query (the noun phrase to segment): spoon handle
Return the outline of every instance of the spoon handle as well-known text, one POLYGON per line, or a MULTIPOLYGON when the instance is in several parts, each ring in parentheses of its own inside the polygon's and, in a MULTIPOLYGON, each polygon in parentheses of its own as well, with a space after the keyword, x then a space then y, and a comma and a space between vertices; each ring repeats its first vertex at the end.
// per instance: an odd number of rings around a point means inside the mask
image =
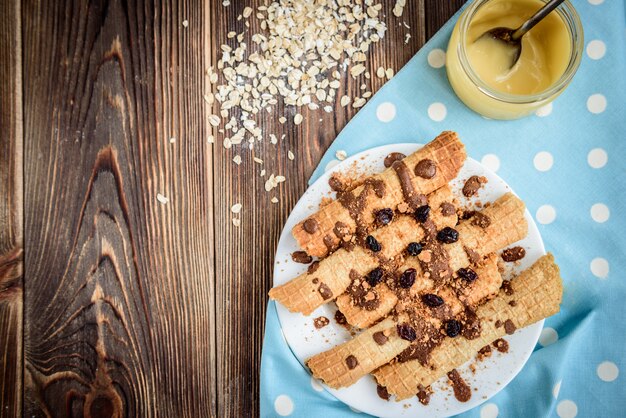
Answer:
POLYGON ((510 38, 514 41, 517 41, 527 32, 546 16, 562 3, 565 0, 550 0, 530 18, 521 25, 518 29, 514 31, 510 38))

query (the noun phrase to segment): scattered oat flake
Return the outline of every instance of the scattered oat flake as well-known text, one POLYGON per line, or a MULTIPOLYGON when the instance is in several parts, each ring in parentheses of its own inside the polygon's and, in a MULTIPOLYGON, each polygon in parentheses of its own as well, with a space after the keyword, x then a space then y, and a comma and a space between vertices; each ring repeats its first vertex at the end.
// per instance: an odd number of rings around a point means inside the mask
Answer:
POLYGON ((359 108, 363 106, 366 102, 367 101, 363 98, 362 98, 359 97, 354 100, 353 105, 354 108, 359 108))
POLYGON ((172 144, 176 142, 176 138, 175 137, 171 137, 169 140, 170 144, 171 142, 172 144))
POLYGON ((207 139, 207 142, 212 144, 213 142, 214 144, 214 137, 213 135, 209 135, 207 139))
POLYGON ((271 200, 271 203, 278 203, 279 200, 275 197, 274 196, 271 200))
POLYGON ((247 18, 252 14, 253 10, 251 7, 245 7, 242 14, 244 18, 247 18))
POLYGON ((230 31, 227 35, 227 38, 231 39, 232 38, 233 38, 238 34, 234 31, 230 31))
POLYGON ((235 203, 231 208, 231 212, 235 214, 241 213, 240 212, 242 208, 242 204, 240 203, 235 203))
POLYGON ((260 173, 260 176, 263 177, 265 176, 266 172, 265 168, 264 170, 263 168, 260 173))
POLYGON ((295 158, 294 154, 293 153, 290 149, 288 152, 288 156, 289 160, 294 160, 295 158))
POLYGON ((220 122, 220 117, 216 115, 210 115, 209 117, 209 121, 211 125, 215 127, 219 126, 220 122))
POLYGON ((261 164, 263 164, 263 160, 257 157, 254 157, 253 159, 256 163, 261 164))
POLYGON ((409 40, 410 40, 411 36, 408 32, 405 36, 405 42, 403 43, 408 44, 409 40))
POLYGON ((295 125, 299 125, 303 120, 303 116, 299 113, 297 113, 294 117, 294 123, 295 125))
POLYGON ((351 99, 349 96, 345 95, 340 99, 340 103, 342 107, 344 107, 346 106, 350 103, 351 99))
POLYGON ((162 194, 161 193, 157 193, 157 200, 162 204, 167 204, 169 202, 169 198, 168 198, 162 194))
POLYGON ((189 24, 188 20, 184 20, 183 19, 182 24, 186 29, 189 25, 189 24))
POLYGON ((382 66, 378 68, 376 73, 377 77, 382 78, 386 77, 385 76, 385 70, 382 66))
POLYGON ((240 219, 236 218, 232 218, 232 222, 235 227, 240 227, 241 222, 240 219))
POLYGON ((282 124, 284 124, 286 121, 287 120, 286 117, 282 116, 279 118, 279 122, 282 124))
POLYGON ((342 161, 346 159, 347 157, 347 155, 346 151, 342 150, 338 150, 335 155, 338 160, 342 161))
POLYGON ((224 7, 228 7, 230 4, 230 0, 224 0, 222 3, 224 7))
POLYGON ((387 79, 391 79, 394 75, 394 70, 392 68, 388 68, 385 73, 387 78, 387 79))
POLYGON ((233 162, 238 165, 240 165, 242 161, 242 159, 240 155, 235 155, 234 159, 233 157, 233 162))

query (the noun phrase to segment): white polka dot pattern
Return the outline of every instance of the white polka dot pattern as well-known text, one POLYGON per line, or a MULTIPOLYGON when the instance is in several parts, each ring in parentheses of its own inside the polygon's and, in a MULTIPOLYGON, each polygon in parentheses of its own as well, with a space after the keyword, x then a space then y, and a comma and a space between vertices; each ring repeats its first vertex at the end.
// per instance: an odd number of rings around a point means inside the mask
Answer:
POLYGON ((593 275, 601 279, 607 279, 609 272, 609 264, 607 260, 601 257, 597 257, 592 260, 590 264, 590 269, 593 275))
POLYGON ((289 396, 285 395, 279 395, 275 400, 274 404, 274 408, 277 414, 281 416, 290 416, 294 410, 294 406, 293 402, 289 396))
POLYGON ((591 150, 588 154, 587 159, 588 164, 593 168, 598 169, 603 167, 607 164, 608 158, 607 152, 601 148, 596 148, 591 150))
POLYGON ((390 102, 384 102, 377 106, 376 113, 377 119, 382 122, 386 123, 391 122, 395 118, 396 114, 396 108, 394 104, 390 102))
POLYGON ((538 208, 536 215, 536 220, 541 224, 547 225, 553 222, 556 218, 556 211, 554 207, 550 205, 543 205, 538 208))
POLYGON ((578 410, 577 406, 573 401, 569 400, 565 400, 560 402, 557 406, 557 415, 561 418, 574 418, 578 414, 578 410))
POLYGON ((447 110, 444 104, 437 102, 436 103, 432 103, 428 108, 428 114, 429 118, 433 120, 433 121, 440 122, 444 120, 446 116, 447 112, 447 110))
POLYGON ((587 108, 591 113, 595 114, 599 114, 605 111, 607 106, 607 101, 604 95, 600 94, 593 94, 588 98, 587 103, 587 108))
POLYGON ((598 365, 597 370, 597 375, 602 381, 609 382, 616 380, 619 374, 619 369, 615 363, 609 361, 605 361, 598 365))

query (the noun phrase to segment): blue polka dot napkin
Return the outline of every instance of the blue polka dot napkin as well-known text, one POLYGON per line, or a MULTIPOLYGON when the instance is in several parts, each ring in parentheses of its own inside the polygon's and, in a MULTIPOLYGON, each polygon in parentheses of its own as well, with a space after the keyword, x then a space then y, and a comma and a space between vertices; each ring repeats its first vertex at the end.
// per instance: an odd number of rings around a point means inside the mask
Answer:
MULTIPOLYGON (((387 83, 351 121, 333 143, 311 178, 311 183, 335 162, 335 151, 344 150, 349 155, 380 145, 403 142, 427 142, 443 130, 457 131, 467 147, 468 154, 499 174, 520 195, 535 218, 548 250, 554 253, 564 279, 564 297, 561 312, 548 320, 537 347, 521 373, 502 391, 484 404, 462 415, 469 417, 617 417, 626 415, 626 178, 626 3, 622 0, 574 0, 574 5, 582 18, 585 35, 585 53, 579 70, 570 86, 554 103, 539 110, 535 115, 516 121, 487 120, 469 110, 457 98, 448 83, 444 66, 447 43, 457 16, 451 19, 393 79, 387 83)), ((261 417, 365 417, 337 400, 316 383, 294 357, 282 337, 274 303, 268 305, 261 374, 261 417)))

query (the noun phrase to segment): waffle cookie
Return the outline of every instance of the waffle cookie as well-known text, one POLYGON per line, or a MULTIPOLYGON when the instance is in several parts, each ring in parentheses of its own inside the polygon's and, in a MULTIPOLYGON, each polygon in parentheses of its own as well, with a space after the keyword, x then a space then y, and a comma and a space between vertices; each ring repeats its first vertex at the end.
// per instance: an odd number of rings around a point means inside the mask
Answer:
MULTIPOLYGON (((318 307, 344 293, 354 278, 363 276, 382 265, 391 271, 395 270, 396 265, 401 259, 396 257, 412 242, 419 242, 425 237, 425 232, 421 225, 414 217, 407 215, 396 215, 396 219, 388 225, 371 232, 372 236, 380 246, 380 251, 375 252, 362 245, 351 245, 350 247, 340 248, 331 255, 317 263, 305 273, 294 279, 284 284, 271 289, 269 293, 270 298, 276 300, 293 312, 298 312, 308 315, 318 307)), ((457 221, 456 211, 448 209, 454 199, 449 187, 445 185, 428 196, 428 203, 433 207, 432 222, 439 227, 454 225, 457 221)))
POLYGON ((476 339, 454 338, 446 339, 432 351, 429 362, 425 365, 417 361, 403 362, 393 362, 375 371, 374 375, 379 384, 386 387, 388 392, 396 396, 396 401, 414 396, 420 387, 426 387, 453 369, 463 364, 474 356, 482 347, 507 334, 512 334, 517 329, 525 327, 558 312, 562 297, 562 280, 552 254, 542 257, 530 267, 510 282, 510 287, 503 288, 496 298, 479 307, 475 313, 481 322, 481 333, 476 339))
POLYGON ((394 210, 403 202, 413 209, 425 204, 425 196, 442 187, 456 177, 466 158, 465 147, 454 132, 444 132, 419 150, 400 161, 394 162, 392 166, 381 173, 367 178, 362 185, 353 190, 340 193, 337 200, 323 207, 316 213, 294 226, 292 234, 302 249, 312 256, 323 257, 340 245, 345 235, 360 234, 366 232, 374 223, 374 213, 378 210, 386 208, 394 210))
MULTIPOLYGON (((460 269, 481 262, 485 256, 525 237, 527 233, 527 223, 524 216, 524 203, 511 193, 507 193, 490 205, 470 218, 461 222, 456 228, 458 239, 455 243, 441 245, 433 235, 431 245, 424 245, 424 249, 416 256, 407 256, 399 267, 391 281, 392 285, 403 279, 408 272, 415 275, 413 287, 421 286, 432 289, 445 282, 446 277, 441 278, 443 269, 448 278, 460 269)), ((384 281, 369 289, 366 278, 357 276, 348 287, 348 291, 337 298, 338 309, 344 314, 348 323, 359 328, 364 328, 390 313, 398 300, 396 294, 384 281), (368 301, 363 298, 368 292, 372 295, 368 301)), ((433 233, 442 228, 434 228, 433 233)))

